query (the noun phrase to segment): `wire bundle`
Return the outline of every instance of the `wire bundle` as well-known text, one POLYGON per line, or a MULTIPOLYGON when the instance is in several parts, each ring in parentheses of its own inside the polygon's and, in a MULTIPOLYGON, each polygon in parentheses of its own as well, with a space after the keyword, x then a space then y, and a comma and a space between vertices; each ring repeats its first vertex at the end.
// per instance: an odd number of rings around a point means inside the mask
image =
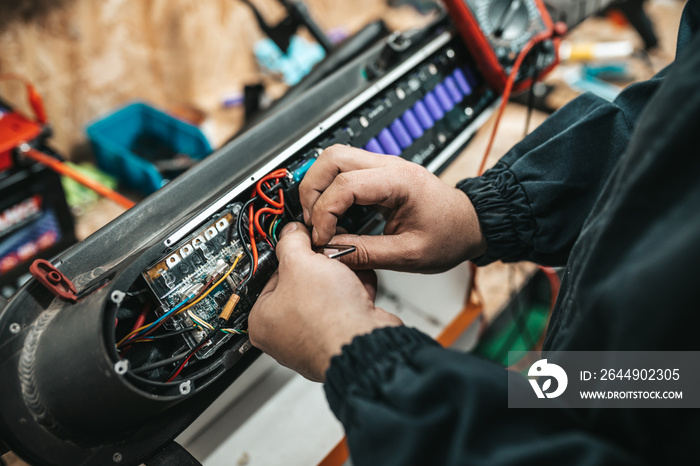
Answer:
MULTIPOLYGON (((197 294, 191 294, 187 296, 179 303, 170 310, 154 321, 148 324, 140 326, 133 330, 117 343, 117 348, 121 348, 135 342, 148 341, 147 337, 163 324, 167 320, 176 315, 188 310, 197 304, 207 296, 223 282, 235 269, 242 255, 238 255, 232 265, 222 277, 215 283, 211 286, 211 281, 197 294)), ((220 329, 228 333, 239 333, 240 331, 233 329, 220 329)), ((188 311, 188 314, 193 321, 198 324, 197 320, 193 319, 194 313, 188 311)), ((197 318, 202 322, 207 323, 202 320, 197 318)))
MULTIPOLYGON (((252 265, 247 278, 238 286, 237 293, 244 288, 257 270, 258 264, 258 253, 256 241, 256 233, 274 249, 277 241, 277 231, 281 222, 280 216, 284 214, 284 194, 281 185, 281 180, 287 177, 288 171, 283 168, 274 171, 263 177, 257 182, 249 200, 244 205, 242 211, 247 212, 248 222, 248 232, 250 247, 244 247, 252 265), (269 236, 263 227, 265 216, 273 216, 268 228, 269 236), (254 205, 257 200, 262 200, 266 205, 256 211, 254 205), (272 198, 268 193, 277 190, 277 199, 272 198), (272 186, 270 182, 276 183, 272 186)), ((243 243, 244 239, 242 226, 243 215, 238 216, 238 233, 243 243)))
POLYGON ((284 199, 282 187, 278 187, 278 199, 276 200, 268 196, 263 189, 263 183, 270 190, 269 181, 274 180, 278 185, 281 179, 287 176, 287 169, 279 169, 264 177, 256 183, 255 191, 258 197, 262 199, 268 206, 262 208, 255 213, 254 218, 255 227, 259 235, 265 240, 274 248, 271 238, 274 240, 273 233, 274 224, 279 224, 279 215, 284 214, 284 199), (262 227, 260 222, 261 216, 267 214, 275 215, 269 229, 269 236, 262 227))
MULTIPOLYGON (((236 223, 237 230, 243 249, 249 260, 248 274, 235 287, 229 301, 219 316, 218 322, 214 325, 198 315, 193 308, 209 295, 231 275, 238 265, 243 253, 238 255, 229 269, 217 279, 213 277, 197 292, 192 292, 168 311, 151 323, 144 324, 149 308, 145 307, 137 318, 132 330, 116 344, 117 348, 121 351, 136 343, 150 342, 160 339, 183 334, 198 329, 207 333, 193 348, 162 360, 136 368, 131 371, 132 375, 145 373, 174 364, 178 364, 165 382, 152 382, 164 386, 174 381, 182 372, 196 353, 215 337, 219 333, 241 335, 247 333, 244 329, 226 328, 227 322, 247 285, 258 269, 258 249, 256 243, 256 237, 264 239, 273 249, 276 244, 284 210, 284 197, 281 183, 288 173, 286 169, 278 169, 260 179, 256 184, 249 199, 239 213, 236 223), (165 333, 152 334, 173 316, 185 313, 194 326, 165 333), (247 235, 244 235, 245 212, 247 215, 247 235), (256 201, 260 205, 256 209, 256 201)), ((186 377, 195 377, 192 373, 186 377)))

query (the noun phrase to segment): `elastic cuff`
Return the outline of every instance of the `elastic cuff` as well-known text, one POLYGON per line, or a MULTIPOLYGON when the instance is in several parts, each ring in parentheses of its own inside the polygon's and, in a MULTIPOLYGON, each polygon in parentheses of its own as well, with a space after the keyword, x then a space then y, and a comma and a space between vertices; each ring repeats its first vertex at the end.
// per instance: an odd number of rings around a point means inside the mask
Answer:
POLYGON ((440 346, 435 340, 414 328, 401 326, 376 329, 369 334, 355 337, 351 343, 343 347, 341 354, 332 358, 330 366, 326 373, 325 392, 330 406, 335 415, 347 429, 353 424, 346 401, 350 398, 359 397, 371 399, 376 398, 379 385, 385 380, 391 378, 396 367, 409 360, 418 348, 426 345, 440 346))
POLYGON ((527 197, 523 189, 505 162, 498 162, 495 166, 486 172, 481 177, 465 179, 457 184, 457 188, 465 192, 474 206, 487 244, 487 250, 484 255, 474 260, 477 265, 485 265, 498 260, 509 261, 521 260, 532 248, 535 225, 527 197))

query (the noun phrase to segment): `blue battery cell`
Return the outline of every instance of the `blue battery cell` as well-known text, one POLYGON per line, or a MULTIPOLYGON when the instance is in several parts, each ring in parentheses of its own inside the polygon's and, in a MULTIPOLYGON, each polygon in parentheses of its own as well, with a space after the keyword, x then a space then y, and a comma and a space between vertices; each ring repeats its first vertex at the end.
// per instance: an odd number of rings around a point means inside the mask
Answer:
POLYGON ((452 75, 457 85, 463 94, 466 96, 470 95, 472 93, 472 89, 464 73, 460 68, 456 68, 452 75))
POLYGON ((413 111, 409 109, 402 115, 401 119, 409 133, 414 140, 420 138, 424 133, 423 129, 420 124, 416 116, 413 111))
POLYGON ((428 130, 433 127, 434 121, 426 105, 421 101, 417 101, 413 108, 413 112, 421 126, 424 130, 428 130))
POLYGON ((404 149, 408 148, 412 143, 413 141, 408 131, 400 119, 395 119, 390 126, 390 131, 401 148, 404 149))
POLYGON ((437 84, 434 90, 435 96, 437 97, 438 101, 444 112, 448 112, 454 108, 454 103, 450 97, 450 96, 444 85, 442 84, 437 84))
POLYGON ((462 68, 462 69, 466 78, 468 82, 472 88, 476 87, 479 84, 480 80, 472 69, 472 68, 466 66, 462 68))
POLYGON ((383 128, 385 129, 381 130, 378 136, 378 140, 385 154, 390 155, 394 155, 398 156, 401 152, 401 148, 391 133, 388 128, 383 128))
POLYGON ((444 111, 441 106, 435 94, 432 91, 427 93, 423 100, 429 112, 431 117, 436 121, 442 119, 444 116, 444 111))
POLYGON ((455 81, 453 77, 450 76, 445 79, 444 84, 447 91, 450 97, 455 105, 460 103, 463 99, 463 95, 455 81))
POLYGON ((370 152, 378 154, 386 154, 377 140, 376 138, 371 138, 365 146, 364 149, 370 152))

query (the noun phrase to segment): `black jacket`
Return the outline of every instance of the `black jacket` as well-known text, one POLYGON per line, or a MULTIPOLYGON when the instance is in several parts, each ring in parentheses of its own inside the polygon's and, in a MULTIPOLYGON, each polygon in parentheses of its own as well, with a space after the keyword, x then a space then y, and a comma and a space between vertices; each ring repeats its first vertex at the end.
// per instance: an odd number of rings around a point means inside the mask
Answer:
MULTIPOLYGON (((628 87, 613 104, 585 94, 550 117, 544 124, 506 154, 498 164, 481 177, 462 181, 459 185, 474 202, 489 249, 476 263, 529 260, 542 264, 566 266, 562 286, 545 341, 545 350, 700 350, 700 154, 696 144, 700 133, 700 36, 694 34, 700 26, 700 0, 691 0, 686 7, 679 35, 676 62, 649 81, 628 87)), ((507 371, 470 355, 444 349, 414 328, 381 329, 357 338, 333 360, 324 386, 330 406, 345 428, 354 465, 472 464, 678 464, 700 464, 700 410, 629 409, 507 409, 507 371)))

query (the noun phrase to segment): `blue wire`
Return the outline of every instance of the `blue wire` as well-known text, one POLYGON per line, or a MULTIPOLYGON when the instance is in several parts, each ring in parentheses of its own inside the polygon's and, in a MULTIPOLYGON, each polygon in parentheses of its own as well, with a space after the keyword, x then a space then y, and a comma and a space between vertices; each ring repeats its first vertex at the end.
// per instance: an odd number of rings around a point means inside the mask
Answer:
POLYGON ((175 312, 182 307, 195 296, 191 294, 184 299, 184 300, 179 303, 172 309, 159 318, 150 325, 135 335, 131 337, 127 342, 135 339, 147 332, 154 326, 158 324, 170 316, 175 312))

